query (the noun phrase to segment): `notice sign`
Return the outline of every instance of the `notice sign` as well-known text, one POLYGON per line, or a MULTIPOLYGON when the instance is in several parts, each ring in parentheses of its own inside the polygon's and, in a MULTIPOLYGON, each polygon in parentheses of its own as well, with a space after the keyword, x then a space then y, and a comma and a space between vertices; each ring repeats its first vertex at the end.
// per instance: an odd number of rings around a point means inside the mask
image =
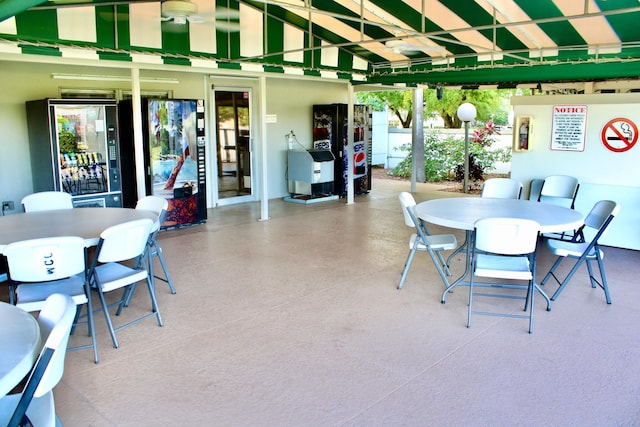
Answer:
POLYGON ((586 131, 587 105, 555 105, 553 108, 553 121, 551 145, 551 150, 574 151, 584 151, 585 145, 586 131))

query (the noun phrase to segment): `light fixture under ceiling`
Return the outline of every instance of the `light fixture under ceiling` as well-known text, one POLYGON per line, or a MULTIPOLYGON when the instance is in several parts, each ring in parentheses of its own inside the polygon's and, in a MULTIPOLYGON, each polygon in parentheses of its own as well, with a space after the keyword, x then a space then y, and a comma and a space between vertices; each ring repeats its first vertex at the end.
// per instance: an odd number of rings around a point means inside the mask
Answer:
MULTIPOLYGON (((128 82, 132 81, 131 77, 127 76, 103 75, 77 74, 55 73, 51 73, 51 78, 59 80, 71 80, 94 81, 128 82)), ((180 83, 177 79, 167 78, 140 77, 140 83, 176 84, 180 83)))

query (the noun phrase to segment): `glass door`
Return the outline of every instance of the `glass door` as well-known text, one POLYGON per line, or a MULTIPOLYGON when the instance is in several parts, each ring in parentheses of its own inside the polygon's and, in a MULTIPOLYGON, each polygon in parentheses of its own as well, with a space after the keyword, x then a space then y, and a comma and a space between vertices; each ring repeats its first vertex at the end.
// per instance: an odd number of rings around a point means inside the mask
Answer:
POLYGON ((215 106, 217 170, 217 197, 219 201, 235 202, 240 201, 252 195, 252 172, 250 114, 250 90, 215 90, 214 95, 215 106))

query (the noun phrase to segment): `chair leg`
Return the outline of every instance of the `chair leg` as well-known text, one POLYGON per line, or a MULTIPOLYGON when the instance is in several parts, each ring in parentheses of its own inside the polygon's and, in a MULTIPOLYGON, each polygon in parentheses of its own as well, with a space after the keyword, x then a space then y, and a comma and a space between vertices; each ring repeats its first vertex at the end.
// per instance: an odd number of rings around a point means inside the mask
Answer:
MULTIPOLYGON (((165 277, 164 279, 157 276, 155 277, 166 282, 169 286, 170 290, 172 294, 176 294, 175 288, 167 267, 166 262, 163 255, 162 248, 154 243, 155 251, 151 254, 157 256, 160 262, 165 277)), ((153 261, 153 255, 150 260, 153 261)))
POLYGON ((154 285, 152 279, 148 276, 146 281, 151 300, 152 307, 152 311, 156 314, 157 321, 159 326, 163 326, 163 320, 162 320, 156 298, 154 285))
MULTIPOLYGON (((611 304, 611 299, 606 278, 603 261, 600 256, 599 251, 597 251, 596 259, 599 269, 601 282, 598 281, 590 270, 590 278, 592 287, 596 288, 596 284, 600 286, 604 291, 607 304, 611 304)), ((586 265, 590 265, 589 260, 586 265)))
MULTIPOLYGON (((528 287, 528 294, 530 294, 530 298, 527 298, 527 300, 531 300, 529 302, 529 333, 531 334, 533 330, 533 326, 534 304, 534 299, 536 290, 535 287, 535 278, 530 281, 530 283, 528 287)), ((526 311, 526 307, 525 305, 525 309, 526 311)))
POLYGON ((105 298, 104 294, 100 288, 99 284, 96 285, 97 289, 102 308, 105 318, 112 340, 114 347, 117 348, 120 346, 117 340, 115 332, 109 313, 109 308, 105 298))
POLYGON ((576 262, 570 271, 565 278, 561 283, 559 288, 556 291, 551 298, 552 301, 555 301, 556 299, 564 289, 567 285, 582 263, 586 260, 586 256, 584 255, 578 258, 576 262))
POLYGON ((410 267, 416 251, 415 245, 410 251, 409 253, 402 272, 400 281, 398 285, 397 289, 401 289, 402 288, 410 267))
POLYGON ((471 319, 473 310, 472 306, 473 298, 474 280, 473 269, 473 265, 471 270, 469 284, 469 295, 468 312, 468 316, 467 327, 470 328, 471 324, 471 319))
POLYGON ((446 261, 446 266, 448 270, 450 266, 451 265, 451 261, 455 255, 464 251, 468 251, 469 245, 469 241, 467 237, 465 237, 465 239, 463 243, 450 254, 446 261))
POLYGON ((446 275, 450 275, 450 273, 447 267, 446 272, 445 272, 444 268, 447 266, 443 267, 439 262, 438 254, 439 255, 441 256, 441 253, 438 251, 436 252, 430 249, 428 249, 429 254, 431 258, 434 263, 437 270, 442 280, 445 287, 446 289, 449 285, 449 283, 446 277, 446 275))

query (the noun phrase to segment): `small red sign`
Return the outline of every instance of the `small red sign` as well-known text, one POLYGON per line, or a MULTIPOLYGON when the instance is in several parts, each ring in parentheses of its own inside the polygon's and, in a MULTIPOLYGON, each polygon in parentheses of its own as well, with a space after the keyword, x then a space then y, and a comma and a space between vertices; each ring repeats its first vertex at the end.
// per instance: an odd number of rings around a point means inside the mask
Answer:
POLYGON ((606 148, 614 152, 622 152, 630 150, 636 143, 638 139, 638 127, 634 122, 626 118, 615 118, 606 123, 601 132, 601 140, 606 148))

